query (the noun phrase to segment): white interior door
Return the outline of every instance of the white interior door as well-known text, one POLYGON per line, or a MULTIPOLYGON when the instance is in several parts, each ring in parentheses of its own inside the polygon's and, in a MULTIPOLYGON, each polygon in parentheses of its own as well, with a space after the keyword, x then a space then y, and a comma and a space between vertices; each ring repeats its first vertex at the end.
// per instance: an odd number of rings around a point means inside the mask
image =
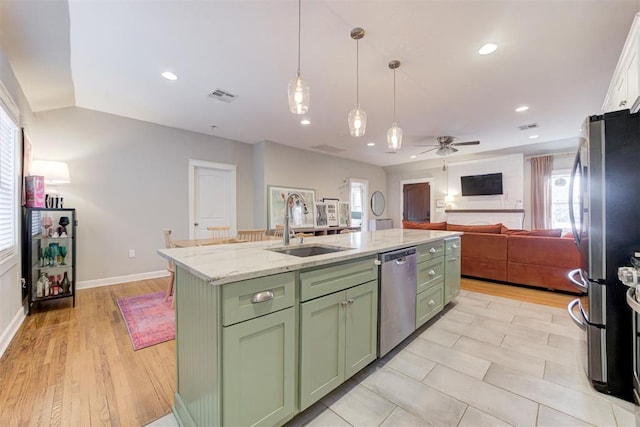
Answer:
POLYGON ((194 239, 211 237, 212 233, 206 229, 210 226, 230 226, 230 236, 236 236, 236 166, 232 165, 200 161, 196 160, 189 160, 190 178, 190 238, 194 239))

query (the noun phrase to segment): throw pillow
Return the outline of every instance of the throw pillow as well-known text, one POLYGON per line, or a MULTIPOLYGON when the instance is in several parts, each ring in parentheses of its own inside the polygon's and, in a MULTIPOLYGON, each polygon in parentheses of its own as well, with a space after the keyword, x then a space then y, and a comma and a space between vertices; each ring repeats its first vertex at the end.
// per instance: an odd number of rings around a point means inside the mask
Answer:
POLYGON ((562 229, 544 229, 542 230, 534 230, 530 231, 528 235, 531 236, 552 237, 560 237, 562 233, 562 229))

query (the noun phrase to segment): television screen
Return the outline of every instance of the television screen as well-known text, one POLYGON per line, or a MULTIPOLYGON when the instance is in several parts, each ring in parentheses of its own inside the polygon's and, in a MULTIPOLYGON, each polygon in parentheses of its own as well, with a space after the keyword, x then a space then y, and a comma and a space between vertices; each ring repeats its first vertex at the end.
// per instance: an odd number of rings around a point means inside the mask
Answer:
POLYGON ((493 195, 503 194, 502 173, 495 173, 491 174, 466 176, 461 176, 461 195, 464 196, 493 195))

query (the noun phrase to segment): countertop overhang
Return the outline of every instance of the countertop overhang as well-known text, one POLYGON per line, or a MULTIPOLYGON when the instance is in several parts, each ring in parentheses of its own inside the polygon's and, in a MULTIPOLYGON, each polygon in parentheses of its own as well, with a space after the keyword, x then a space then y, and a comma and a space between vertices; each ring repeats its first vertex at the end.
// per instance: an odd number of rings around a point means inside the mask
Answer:
MULTIPOLYGON (((316 244, 337 246, 351 248, 343 251, 308 257, 298 257, 268 250, 283 247, 283 241, 279 240, 181 248, 159 249, 158 254, 196 276, 214 285, 219 285, 264 276, 329 264, 408 247, 462 234, 461 232, 406 229, 390 229, 384 230, 311 237, 304 237, 304 244, 316 244)), ((300 246, 299 239, 291 239, 290 247, 300 246)))

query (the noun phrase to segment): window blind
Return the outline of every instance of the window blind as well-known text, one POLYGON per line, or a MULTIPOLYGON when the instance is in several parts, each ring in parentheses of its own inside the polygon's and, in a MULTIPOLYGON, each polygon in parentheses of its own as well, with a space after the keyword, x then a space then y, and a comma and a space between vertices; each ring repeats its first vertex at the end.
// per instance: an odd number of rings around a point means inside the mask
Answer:
POLYGON ((16 245, 17 224, 16 215, 16 198, 17 190, 16 167, 17 126, 7 113, 4 108, 0 107, 0 260, 12 252, 16 245))

